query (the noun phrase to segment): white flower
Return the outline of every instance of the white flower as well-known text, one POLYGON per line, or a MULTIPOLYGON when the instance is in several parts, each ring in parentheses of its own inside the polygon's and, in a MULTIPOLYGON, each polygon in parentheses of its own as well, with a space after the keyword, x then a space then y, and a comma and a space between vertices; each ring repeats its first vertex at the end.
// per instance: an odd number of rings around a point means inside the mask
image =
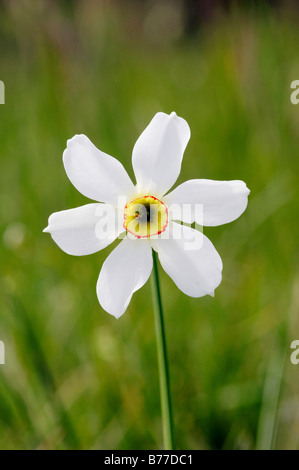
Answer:
POLYGON ((75 187, 85 196, 98 202, 51 214, 46 230, 60 248, 69 254, 78 256, 94 253, 106 247, 123 233, 122 240, 104 262, 97 283, 97 293, 100 304, 108 312, 118 318, 124 313, 134 293, 146 283, 152 271, 152 248, 157 252, 161 265, 182 292, 194 298, 212 294, 221 281, 222 261, 212 243, 200 231, 173 221, 178 220, 189 224, 195 222, 201 225, 216 226, 230 222, 238 218, 246 208, 249 191, 243 181, 216 181, 201 179, 190 180, 180 185, 171 192, 167 193, 174 184, 180 173, 183 154, 190 137, 190 130, 186 121, 173 113, 169 115, 160 112, 156 114, 148 126, 138 139, 133 149, 132 162, 137 183, 135 187, 120 161, 97 149, 85 135, 77 135, 68 141, 63 156, 63 161, 67 175, 75 187))

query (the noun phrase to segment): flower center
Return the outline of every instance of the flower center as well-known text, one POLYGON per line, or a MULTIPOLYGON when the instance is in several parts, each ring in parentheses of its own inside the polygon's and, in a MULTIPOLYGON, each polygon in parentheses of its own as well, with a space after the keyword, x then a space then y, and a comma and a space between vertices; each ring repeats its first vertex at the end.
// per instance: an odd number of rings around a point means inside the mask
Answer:
POLYGON ((153 196, 141 196, 126 204, 124 211, 124 223, 123 225, 126 230, 133 234, 138 238, 145 238, 162 233, 166 229, 168 222, 168 213, 166 205, 161 201, 153 196))

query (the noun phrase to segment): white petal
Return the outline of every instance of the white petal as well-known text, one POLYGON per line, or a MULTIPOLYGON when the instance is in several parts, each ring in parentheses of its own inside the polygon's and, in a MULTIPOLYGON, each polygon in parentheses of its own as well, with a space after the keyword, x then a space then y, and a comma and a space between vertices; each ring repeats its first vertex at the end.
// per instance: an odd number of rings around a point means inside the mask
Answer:
POLYGON ((49 217, 48 226, 44 231, 50 233, 53 239, 62 250, 69 254, 77 256, 90 254, 98 251, 104 248, 114 241, 120 233, 124 231, 120 220, 118 223, 118 214, 112 207, 105 204, 94 203, 75 208, 54 213, 49 217), (104 209, 108 209, 106 215, 104 209))
POLYGON ((152 247, 158 252, 159 259, 163 268, 172 279, 180 290, 191 297, 200 297, 206 295, 212 295, 214 290, 221 283, 222 262, 220 257, 215 248, 208 238, 201 233, 187 226, 181 225, 174 222, 170 222, 170 239, 166 239, 152 240, 152 247))
POLYGON ((95 200, 117 205, 119 195, 130 197, 134 192, 134 186, 123 166, 118 160, 99 150, 92 143, 85 135, 75 135, 72 139, 68 140, 66 149, 63 155, 63 160, 66 172, 73 185, 85 196, 95 200))
POLYGON ((190 128, 185 120, 177 116, 174 112, 169 115, 159 112, 154 117, 148 126, 140 136, 137 141, 133 149, 132 162, 137 182, 138 191, 150 195, 161 196, 172 187, 179 175, 184 151, 190 138, 190 128))
POLYGON ((151 273, 153 261, 152 260, 152 250, 150 244, 147 240, 133 239, 127 237, 114 249, 105 261, 102 267, 97 284, 97 293, 100 304, 107 312, 118 318, 124 313, 128 306, 134 292, 141 288, 147 281, 151 273))
POLYGON ((244 182, 239 180, 229 181, 217 181, 202 179, 190 180, 180 185, 169 194, 162 199, 168 205, 172 219, 179 220, 189 223, 196 221, 198 224, 206 226, 216 226, 231 222, 239 217, 246 209, 248 200, 249 190, 244 182))

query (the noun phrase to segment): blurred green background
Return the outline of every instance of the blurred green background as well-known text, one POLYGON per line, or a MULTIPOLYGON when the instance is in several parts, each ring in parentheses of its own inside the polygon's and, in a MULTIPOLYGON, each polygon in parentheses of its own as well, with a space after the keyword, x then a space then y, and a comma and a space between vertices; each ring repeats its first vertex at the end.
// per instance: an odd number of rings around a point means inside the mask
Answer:
POLYGON ((223 280, 214 298, 193 299, 183 295, 161 269, 161 279, 169 356, 177 449, 299 449, 299 366, 290 364, 290 342, 299 338, 298 205, 299 106, 290 104, 290 83, 299 78, 298 43, 298 12, 289 4, 276 7, 218 9, 203 18, 198 28, 188 26, 182 1, 113 2, 95 1, 60 2, 28 1, 0 2, 0 37, 1 79, 5 84, 5 104, 0 106, 0 153, 1 295, 0 338, 6 345, 6 364, 0 366, 0 449, 158 449, 163 447, 154 323, 149 282, 135 294, 125 315, 117 321, 101 309, 96 296, 96 282, 103 261, 115 245, 88 257, 68 257, 43 231, 50 213, 89 203, 69 182, 61 161, 67 138, 84 132, 99 148, 120 159, 132 177, 131 152, 136 139, 157 111, 174 112, 188 121, 192 132, 178 183, 195 177, 224 180, 243 179, 251 190, 248 210, 234 223, 204 230, 224 260, 223 280))

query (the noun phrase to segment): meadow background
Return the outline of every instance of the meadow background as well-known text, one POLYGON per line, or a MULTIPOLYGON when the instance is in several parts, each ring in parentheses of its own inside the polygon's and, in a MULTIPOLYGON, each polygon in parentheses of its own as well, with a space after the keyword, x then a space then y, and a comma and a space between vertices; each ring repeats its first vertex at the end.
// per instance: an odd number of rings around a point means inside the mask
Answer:
POLYGON ((96 282, 102 263, 116 243, 101 252, 85 257, 71 257, 62 252, 43 230, 51 213, 89 203, 70 183, 63 168, 62 155, 67 139, 78 133, 85 133, 99 148, 120 159, 132 177, 131 152, 136 139, 157 111, 174 112, 188 120, 192 134, 177 184, 194 177, 224 180, 243 179, 251 190, 248 210, 233 224, 205 229, 224 261, 223 280, 214 297, 191 299, 180 292, 168 276, 160 270, 169 356, 176 445, 178 449, 299 449, 299 366, 290 364, 290 342, 299 338, 298 205, 299 106, 290 104, 290 83, 299 78, 298 43, 298 9, 283 1, 275 9, 260 1, 265 6, 218 9, 194 22, 187 18, 182 1, 134 1, 0 1, 0 78, 5 84, 5 105, 0 105, 0 185, 1 291, 0 338, 6 345, 6 364, 0 366, 0 449, 161 449, 162 441, 158 374, 150 282, 135 294, 125 315, 117 321, 101 309, 96 296, 96 282))

